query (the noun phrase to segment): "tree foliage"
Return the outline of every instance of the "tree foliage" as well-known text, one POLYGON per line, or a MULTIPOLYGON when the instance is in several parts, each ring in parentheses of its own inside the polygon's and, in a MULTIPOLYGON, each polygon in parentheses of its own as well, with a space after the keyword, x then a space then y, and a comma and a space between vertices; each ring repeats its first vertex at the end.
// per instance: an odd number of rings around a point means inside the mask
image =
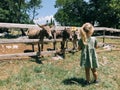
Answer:
POLYGON ((120 28, 120 4, 119 0, 90 0, 87 2, 84 0, 56 0, 56 2, 55 7, 59 9, 58 10, 54 17, 55 17, 56 21, 57 21, 62 25, 70 25, 79 26, 86 22, 91 22, 89 23, 96 24, 97 22, 97 25, 101 26, 117 28, 120 28))
POLYGON ((18 23, 32 23, 32 20, 35 16, 37 12, 36 11, 40 6, 41 8, 41 0, 1 0, 0 3, 0 7, 1 5, 0 10, 0 21, 3 22, 18 23), (32 14, 32 18, 31 20, 30 14, 32 14))
POLYGON ((82 0, 57 0, 56 3, 55 7, 58 8, 58 12, 56 13, 54 17, 55 17, 58 22, 60 22, 61 25, 76 25, 77 26, 82 24, 79 22, 82 22, 85 20, 83 18, 86 13, 86 10, 85 10, 87 7, 87 3, 82 0))
POLYGON ((37 16, 38 15, 37 10, 41 8, 42 7, 41 4, 41 0, 30 0, 28 7, 29 5, 29 12, 31 13, 32 12, 31 18, 32 16, 32 22, 34 20, 35 16, 37 16))
POLYGON ((94 18, 95 18, 94 23, 96 20, 99 24, 99 26, 104 26, 108 27, 119 28, 119 25, 118 25, 120 21, 120 16, 119 18, 120 10, 120 6, 119 5, 120 3, 118 1, 120 0, 90 0, 90 5, 89 3, 90 8, 94 8, 93 12, 95 13, 94 18), (117 5, 117 10, 116 8, 117 5))

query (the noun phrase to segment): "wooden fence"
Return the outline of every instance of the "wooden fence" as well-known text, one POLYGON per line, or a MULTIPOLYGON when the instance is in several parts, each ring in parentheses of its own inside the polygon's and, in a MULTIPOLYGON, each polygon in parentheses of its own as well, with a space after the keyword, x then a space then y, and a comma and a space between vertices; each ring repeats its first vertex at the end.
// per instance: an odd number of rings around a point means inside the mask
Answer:
MULTIPOLYGON (((27 53, 29 52, 25 53, 21 53, 9 54, 2 54, 0 55, 0 59, 5 59, 15 57, 21 57, 26 56, 24 57, 29 56, 36 56, 40 57, 38 56, 46 54, 51 53, 55 53, 58 51, 49 51, 46 53, 46 51, 44 52, 45 51, 41 52, 39 50, 36 52, 31 52, 27 53)), ((38 44, 39 43, 40 45, 39 39, 23 39, 25 40, 21 39, 1 39, 0 42, 0 44, 13 44, 11 43, 18 44, 22 44, 20 43, 25 44, 38 44)), ((43 41, 48 43, 49 42, 54 42, 55 40, 54 39, 50 40, 46 39, 43 41)), ((56 39, 56 42, 62 41, 60 40, 62 39, 58 39, 57 41, 56 39)), ((33 49, 33 48, 32 47, 32 49, 33 49)))
MULTIPOLYGON (((26 56, 35 56, 40 57, 38 56, 44 54, 48 53, 46 54, 51 53, 55 53, 59 51, 46 51, 40 52, 39 50, 36 52, 22 53, 8 54, 2 54, 1 53, 0 58, 6 59, 7 58, 26 56)), ((39 39, 26 39, 22 40, 18 39, 1 39, 0 42, 0 44, 10 44, 15 43, 13 44, 22 43, 29 43, 33 44, 38 43, 39 45, 39 42, 40 44, 39 39)), ((22 24, 8 23, 0 23, 0 28, 40 28, 36 25, 30 24, 22 24)), ((95 27, 95 31, 103 31, 103 36, 98 36, 103 38, 103 42, 105 42, 105 37, 106 39, 105 32, 105 31, 120 32, 120 30, 118 29, 109 28, 101 27, 95 27)), ((59 42, 62 40, 60 39, 53 39, 51 40, 45 39, 44 42, 56 42, 54 41, 59 42)), ((61 26, 56 26, 56 28, 54 29, 60 30, 64 28, 66 28, 61 26)), ((120 37, 117 37, 109 36, 110 39, 110 37, 113 38, 120 38, 120 37)), ((78 28, 80 28, 79 26, 78 28)))

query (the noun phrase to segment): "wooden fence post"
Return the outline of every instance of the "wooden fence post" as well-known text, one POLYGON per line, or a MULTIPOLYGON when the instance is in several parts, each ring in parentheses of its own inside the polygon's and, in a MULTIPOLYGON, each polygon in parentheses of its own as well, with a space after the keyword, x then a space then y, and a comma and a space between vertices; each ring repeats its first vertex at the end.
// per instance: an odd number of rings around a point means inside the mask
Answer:
POLYGON ((103 32, 103 43, 105 43, 105 29, 103 32))

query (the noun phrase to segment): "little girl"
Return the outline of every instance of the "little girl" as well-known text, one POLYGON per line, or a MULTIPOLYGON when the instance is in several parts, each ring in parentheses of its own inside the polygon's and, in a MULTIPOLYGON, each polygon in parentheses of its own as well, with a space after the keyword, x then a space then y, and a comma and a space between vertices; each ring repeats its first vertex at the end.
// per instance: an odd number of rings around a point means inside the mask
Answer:
POLYGON ((98 74, 96 70, 96 67, 97 69, 99 65, 98 62, 97 54, 96 53, 95 48, 97 48, 97 41, 95 37, 91 37, 91 35, 92 35, 94 31, 94 26, 93 28, 92 24, 88 23, 87 23, 83 24, 83 25, 80 30, 81 38, 78 42, 78 49, 81 50, 81 59, 80 66, 85 67, 85 70, 86 80, 85 84, 89 85, 90 83, 90 68, 93 74, 94 79, 94 83, 98 83, 98 74))

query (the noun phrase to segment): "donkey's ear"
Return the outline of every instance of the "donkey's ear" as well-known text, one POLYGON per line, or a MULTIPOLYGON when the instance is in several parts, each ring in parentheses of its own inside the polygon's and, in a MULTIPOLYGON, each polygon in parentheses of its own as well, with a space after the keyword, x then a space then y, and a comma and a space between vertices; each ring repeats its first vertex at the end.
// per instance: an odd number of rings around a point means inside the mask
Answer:
POLYGON ((42 26, 37 23, 37 24, 40 28, 42 26))
POLYGON ((40 28, 45 28, 43 27, 47 26, 47 24, 41 25, 37 24, 40 28))
POLYGON ((42 25, 36 24, 41 28, 45 27, 43 26, 45 25, 42 25))
POLYGON ((54 27, 54 25, 49 25, 50 28, 54 27))

